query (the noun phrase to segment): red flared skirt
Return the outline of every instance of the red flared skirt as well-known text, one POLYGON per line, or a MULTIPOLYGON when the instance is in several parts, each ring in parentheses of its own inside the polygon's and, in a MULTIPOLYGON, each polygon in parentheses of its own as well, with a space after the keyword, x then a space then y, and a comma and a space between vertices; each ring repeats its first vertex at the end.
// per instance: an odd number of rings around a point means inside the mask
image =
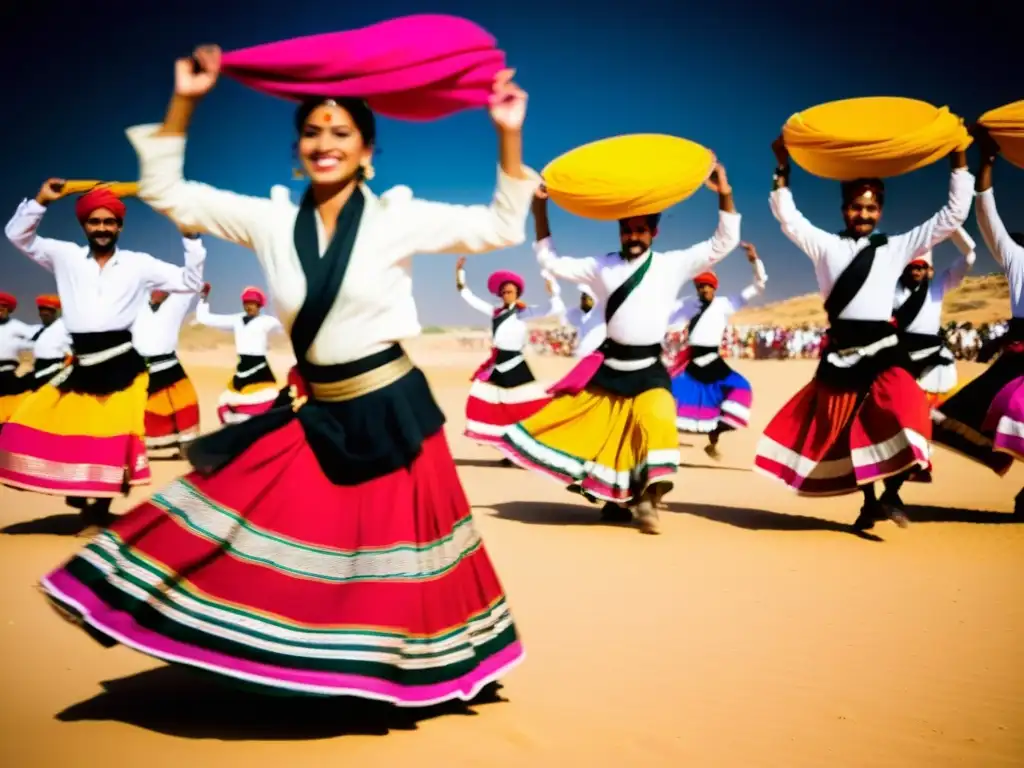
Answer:
POLYGON ((867 393, 830 388, 816 380, 808 384, 785 405, 767 426, 757 448, 755 470, 781 481, 793 490, 806 495, 839 495, 857 491, 860 487, 913 468, 925 471, 929 468, 931 428, 930 411, 926 395, 909 373, 900 368, 890 368, 877 377, 867 393))
POLYGON ((454 698, 470 699, 524 656, 502 588, 474 524, 443 430, 424 440, 420 454, 409 466, 354 486, 333 485, 324 475, 297 419, 285 426, 262 437, 218 473, 208 477, 193 473, 179 479, 130 512, 42 583, 50 597, 106 637, 156 657, 205 669, 242 681, 303 694, 360 696, 407 706, 423 706, 454 698))

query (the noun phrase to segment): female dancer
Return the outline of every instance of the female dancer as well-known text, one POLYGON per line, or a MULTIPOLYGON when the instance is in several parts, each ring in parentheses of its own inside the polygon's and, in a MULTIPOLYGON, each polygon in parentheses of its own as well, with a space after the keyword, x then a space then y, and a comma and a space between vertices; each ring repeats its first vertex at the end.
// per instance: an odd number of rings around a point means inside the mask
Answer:
POLYGON ((56 604, 106 638, 155 656, 263 686, 318 695, 353 695, 413 707, 472 697, 522 659, 523 651, 502 588, 476 529, 443 432, 444 419, 422 375, 397 342, 420 331, 412 292, 410 256, 419 253, 478 253, 522 243, 537 175, 522 165, 522 133, 527 98, 505 69, 494 81, 490 113, 498 134, 500 171, 491 205, 453 205, 417 199, 403 186, 377 197, 363 182, 371 173, 376 119, 365 102, 352 98, 314 98, 296 112, 297 151, 311 184, 298 207, 288 201, 244 196, 182 179, 185 136, 194 108, 218 80, 220 49, 208 46, 176 64, 176 88, 163 126, 143 125, 128 130, 140 160, 140 197, 184 228, 209 233, 254 250, 293 343, 297 364, 291 375, 293 403, 197 439, 187 452, 195 470, 133 510, 42 583, 56 604))
MULTIPOLYGON (((981 162, 976 185, 977 217, 979 228, 990 251, 1002 267, 1009 283, 1012 317, 1008 331, 998 339, 998 349, 986 350, 990 354, 998 353, 998 358, 985 372, 959 390, 932 412, 934 423, 932 440, 984 464, 1001 476, 1007 473, 1015 460, 1024 461, 1024 233, 1008 233, 997 210, 992 182, 993 167, 1000 150, 997 144, 984 128, 976 126, 973 131, 981 153, 981 162)), ((1024 515, 1024 488, 1015 498, 1015 514, 1024 515)))
POLYGON ((490 275, 487 286, 489 291, 501 300, 501 306, 494 307, 471 292, 465 281, 465 257, 459 257, 456 268, 456 285, 460 295, 471 307, 491 318, 493 348, 490 357, 474 373, 466 407, 466 436, 481 443, 499 444, 506 427, 530 416, 548 403, 551 397, 536 381, 523 355, 528 331, 525 320, 563 314, 565 308, 555 282, 549 279, 546 283, 552 301, 546 311, 534 306, 527 306, 521 299, 525 286, 522 276, 502 269, 490 275))
POLYGON ((753 244, 741 243, 753 268, 755 281, 736 296, 715 296, 719 282, 714 272, 705 272, 694 279, 698 300, 683 299, 670 317, 670 328, 686 323, 688 328, 687 344, 681 352, 672 373, 672 391, 677 407, 676 427, 681 433, 706 434, 710 440, 704 451, 713 458, 719 458, 717 446, 722 432, 748 426, 753 391, 748 380, 730 367, 721 357, 720 352, 729 318, 741 307, 764 291, 767 276, 753 244))
POLYGON ((219 399, 217 412, 221 423, 238 423, 265 412, 272 407, 279 394, 278 385, 267 358, 269 335, 284 330, 278 318, 260 313, 266 302, 266 296, 260 289, 252 286, 245 288, 241 295, 243 312, 230 315, 213 314, 210 310, 208 299, 210 288, 207 284, 200 295, 194 323, 233 332, 238 360, 235 373, 219 399))
POLYGON ((838 235, 814 227, 796 208, 788 183, 791 165, 782 137, 773 144, 777 162, 770 207, 786 235, 812 259, 829 322, 828 338, 814 380, 797 393, 768 424, 757 448, 755 470, 781 481, 799 494, 824 496, 863 492, 865 502, 853 527, 864 531, 886 516, 904 528, 908 523, 891 490, 910 475, 929 466, 930 414, 925 394, 906 370, 910 361, 891 322, 894 286, 906 265, 952 235, 964 222, 971 208, 973 178, 966 167, 965 152, 950 153, 952 169, 947 202, 932 218, 903 234, 891 237, 874 232, 882 216, 885 194, 882 179, 859 179, 841 184, 844 231, 838 235), (875 482, 885 480, 887 495, 876 497, 875 482))

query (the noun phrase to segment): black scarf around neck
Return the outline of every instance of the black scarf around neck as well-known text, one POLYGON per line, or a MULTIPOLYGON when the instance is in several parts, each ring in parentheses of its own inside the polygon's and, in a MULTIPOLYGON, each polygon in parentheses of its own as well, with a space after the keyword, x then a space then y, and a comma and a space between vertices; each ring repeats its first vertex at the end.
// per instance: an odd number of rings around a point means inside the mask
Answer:
POLYGON ((357 187, 339 212, 334 234, 323 256, 319 252, 316 217, 317 208, 311 187, 304 195, 295 222, 293 240, 306 281, 306 297, 292 325, 291 340, 300 371, 307 366, 306 356, 326 317, 338 296, 349 264, 365 205, 365 199, 361 188, 357 187))
POLYGON ((701 300, 701 306, 699 310, 690 320, 688 324, 687 336, 688 340, 692 336, 693 332, 702 316, 710 306, 714 299, 710 301, 701 300))

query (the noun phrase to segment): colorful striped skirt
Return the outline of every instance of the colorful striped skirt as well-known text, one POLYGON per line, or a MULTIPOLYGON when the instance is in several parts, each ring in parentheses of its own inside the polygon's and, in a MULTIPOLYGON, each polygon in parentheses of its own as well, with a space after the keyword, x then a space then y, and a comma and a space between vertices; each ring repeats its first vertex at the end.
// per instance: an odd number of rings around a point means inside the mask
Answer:
POLYGON ((20 362, 12 360, 0 360, 0 429, 9 420, 18 407, 27 398, 27 390, 24 379, 15 374, 20 362))
POLYGON ((466 405, 466 426, 464 434, 477 442, 487 444, 500 444, 504 433, 508 427, 529 417, 551 402, 551 397, 535 379, 521 352, 497 350, 488 365, 483 366, 474 374, 466 405))
POLYGON ((146 359, 149 374, 148 397, 145 414, 145 443, 148 450, 176 448, 187 443, 199 436, 199 406, 195 389, 174 352, 146 359))
POLYGON ((557 395, 551 403, 531 417, 507 429, 500 447, 507 457, 519 465, 539 472, 592 498, 620 503, 630 503, 639 499, 647 488, 659 484, 666 493, 672 486, 670 479, 677 471, 680 457, 675 421, 675 404, 670 392, 661 388, 650 389, 632 397, 616 395, 597 387, 589 386, 577 394, 557 395))
POLYGON ((913 468, 929 470, 931 427, 929 408, 924 392, 907 371, 899 367, 891 367, 879 374, 866 392, 829 385, 815 379, 794 396, 769 423, 758 445, 754 465, 756 471, 781 481, 799 494, 823 496, 852 493, 864 486, 913 468))
POLYGON ((964 386, 933 411, 933 439, 936 443, 960 453, 987 466, 999 475, 1006 475, 1015 460, 1024 460, 1024 343, 1018 342, 1007 347, 986 371, 964 386))
POLYGON ((20 489, 56 495, 101 498, 126 494, 131 486, 148 484, 152 478, 143 440, 148 378, 144 363, 131 346, 129 331, 85 334, 73 334, 77 358, 55 378, 27 396, 0 433, 0 483, 20 489))
POLYGON ((234 376, 230 380, 227 389, 219 396, 217 414, 222 424, 230 424, 239 423, 270 410, 279 394, 279 387, 266 357, 242 355, 239 359, 234 376))
POLYGON ((748 380, 725 363, 717 353, 713 351, 714 360, 702 366, 700 357, 691 360, 672 380, 672 393, 676 403, 676 427, 681 433, 706 434, 718 430, 745 428, 748 424, 752 402, 752 389, 748 380))
POLYGON ((352 695, 407 706, 425 706, 452 699, 468 700, 523 659, 523 651, 503 590, 476 528, 443 431, 443 418, 422 375, 396 347, 362 361, 312 370, 325 384, 310 384, 293 407, 282 407, 198 439, 187 453, 198 469, 176 481, 114 523, 69 562, 43 579, 44 590, 58 605, 106 643, 118 642, 162 660, 188 665, 270 690, 322 696, 352 695), (330 443, 341 434, 344 445, 330 443))

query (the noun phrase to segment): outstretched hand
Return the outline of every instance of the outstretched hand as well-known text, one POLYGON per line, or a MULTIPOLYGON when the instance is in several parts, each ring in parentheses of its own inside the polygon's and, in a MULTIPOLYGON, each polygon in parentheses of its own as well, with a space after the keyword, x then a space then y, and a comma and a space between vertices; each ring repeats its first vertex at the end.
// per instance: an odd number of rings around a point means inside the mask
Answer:
POLYGON ((751 264, 755 263, 758 259, 758 254, 756 248, 752 243, 746 242, 741 242, 740 245, 746 252, 748 260, 751 264))
POLYGON ((516 69, 504 69, 496 74, 493 83, 489 104, 489 112, 492 120, 499 129, 505 131, 518 131, 522 129, 525 120, 528 94, 512 80, 516 69))
POLYGON ((790 160, 789 152, 782 134, 780 134, 772 143, 772 149, 778 165, 783 166, 788 164, 790 160))
POLYGON ((456 271, 460 271, 460 270, 464 269, 465 264, 467 259, 466 256, 459 256, 456 262, 456 271))

